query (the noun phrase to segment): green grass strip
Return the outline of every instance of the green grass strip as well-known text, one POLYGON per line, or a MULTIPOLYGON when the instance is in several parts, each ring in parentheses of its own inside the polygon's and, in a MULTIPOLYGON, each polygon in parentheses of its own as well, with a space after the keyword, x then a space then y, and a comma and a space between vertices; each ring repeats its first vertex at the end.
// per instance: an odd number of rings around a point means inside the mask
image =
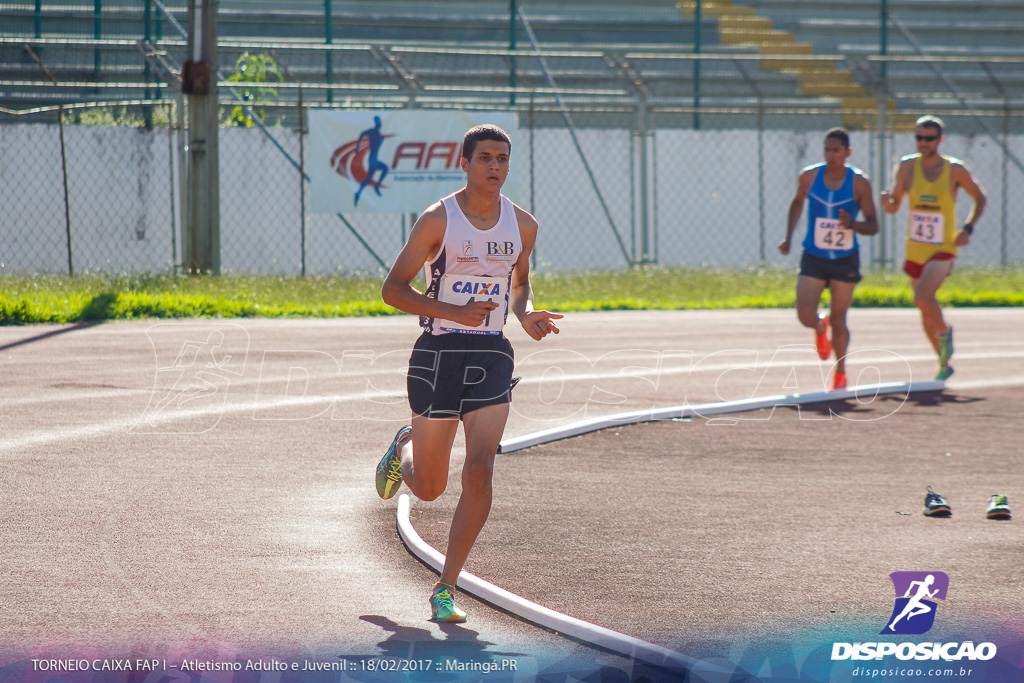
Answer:
MULTIPOLYGON (((93 274, 74 277, 51 275, 6 275, 0 276, 0 325, 143 319, 320 317, 324 318, 391 315, 400 313, 380 300, 381 279, 378 275, 359 276, 301 277, 230 275, 218 277, 185 277, 170 275, 113 276, 93 274)), ((645 268, 617 271, 535 274, 532 278, 537 306, 562 312, 621 310, 689 310, 763 308, 792 308, 795 303, 795 275, 790 269, 713 269, 645 268)), ((938 294, 942 305, 954 307, 989 307, 1024 306, 1024 268, 957 268, 938 294)), ((855 291, 855 307, 913 307, 913 298, 908 279, 901 272, 869 272, 855 291)))

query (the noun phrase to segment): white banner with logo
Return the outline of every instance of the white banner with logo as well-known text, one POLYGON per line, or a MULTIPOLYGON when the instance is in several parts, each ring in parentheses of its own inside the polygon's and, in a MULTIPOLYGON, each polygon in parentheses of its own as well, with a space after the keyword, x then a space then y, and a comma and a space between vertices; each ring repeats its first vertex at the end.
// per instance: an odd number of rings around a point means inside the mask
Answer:
MULTIPOLYGON (((486 123, 497 125, 508 133, 512 141, 513 161, 522 150, 517 143, 518 127, 516 114, 454 111, 388 110, 310 111, 310 145, 311 209, 318 213, 369 213, 420 212, 439 199, 465 186, 466 177, 459 164, 463 137, 469 128, 486 123)), ((515 202, 519 192, 514 160, 502 192, 515 202)))

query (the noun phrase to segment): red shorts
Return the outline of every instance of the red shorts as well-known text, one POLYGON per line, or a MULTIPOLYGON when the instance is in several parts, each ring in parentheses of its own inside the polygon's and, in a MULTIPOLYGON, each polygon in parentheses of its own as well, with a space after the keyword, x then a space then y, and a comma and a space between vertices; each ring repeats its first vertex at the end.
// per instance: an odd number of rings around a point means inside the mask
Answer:
MULTIPOLYGON (((904 266, 904 270, 906 274, 912 278, 919 279, 927 262, 924 264, 917 263, 906 259, 904 266)), ((942 261, 956 259, 955 255, 943 252, 938 252, 929 258, 928 262, 933 261, 942 261)))

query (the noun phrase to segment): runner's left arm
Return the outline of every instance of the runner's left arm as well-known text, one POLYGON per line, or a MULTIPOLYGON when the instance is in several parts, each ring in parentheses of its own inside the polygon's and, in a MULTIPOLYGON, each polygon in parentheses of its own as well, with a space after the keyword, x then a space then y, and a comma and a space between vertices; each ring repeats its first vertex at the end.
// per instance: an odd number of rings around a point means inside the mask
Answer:
POLYGON ((975 201, 965 223, 965 227, 958 232, 955 243, 959 246, 964 246, 969 243, 975 222, 980 218, 984 211, 987 200, 985 193, 965 166, 960 163, 954 163, 951 169, 952 179, 956 186, 961 187, 975 201))
POLYGON ((860 208, 863 221, 853 221, 849 213, 844 210, 840 209, 838 217, 840 224, 860 234, 867 235, 876 235, 879 229, 870 181, 862 175, 858 174, 854 176, 854 197, 860 208))
POLYGON ((516 206, 515 208, 520 228, 522 248, 512 272, 512 283, 510 293, 510 308, 520 322, 524 330, 535 340, 540 340, 551 333, 559 334, 559 330, 554 321, 563 317, 562 315, 544 310, 535 310, 533 304, 533 294, 530 279, 530 257, 535 244, 538 226, 533 216, 516 206))

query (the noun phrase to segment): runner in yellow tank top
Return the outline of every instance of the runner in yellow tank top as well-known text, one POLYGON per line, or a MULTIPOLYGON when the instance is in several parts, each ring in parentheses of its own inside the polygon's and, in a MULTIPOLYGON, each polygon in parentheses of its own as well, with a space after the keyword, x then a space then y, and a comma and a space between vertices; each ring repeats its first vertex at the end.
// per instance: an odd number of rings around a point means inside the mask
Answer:
POLYGON ((922 267, 933 258, 948 260, 957 255, 956 201, 951 190, 950 180, 952 164, 959 163, 956 159, 940 155, 941 163, 939 177, 933 181, 929 180, 924 170, 921 155, 910 155, 907 159, 913 159, 913 178, 909 193, 909 212, 906 240, 905 257, 912 276, 917 273, 916 265, 922 267))
POLYGON ((924 116, 917 120, 915 130, 918 154, 903 157, 895 169, 892 190, 881 192, 881 206, 887 213, 894 214, 899 210, 903 196, 909 193, 910 201, 904 270, 910 276, 914 290, 915 305, 919 308, 925 333, 938 355, 939 367, 936 380, 945 380, 954 373, 949 361, 953 353, 952 328, 945 322, 936 293, 951 272, 959 248, 968 244, 976 221, 982 216, 986 202, 985 194, 961 161, 938 154, 938 147, 943 138, 943 123, 938 117, 924 116), (960 187, 973 198, 974 204, 962 228, 957 230, 955 210, 956 197, 960 187))

